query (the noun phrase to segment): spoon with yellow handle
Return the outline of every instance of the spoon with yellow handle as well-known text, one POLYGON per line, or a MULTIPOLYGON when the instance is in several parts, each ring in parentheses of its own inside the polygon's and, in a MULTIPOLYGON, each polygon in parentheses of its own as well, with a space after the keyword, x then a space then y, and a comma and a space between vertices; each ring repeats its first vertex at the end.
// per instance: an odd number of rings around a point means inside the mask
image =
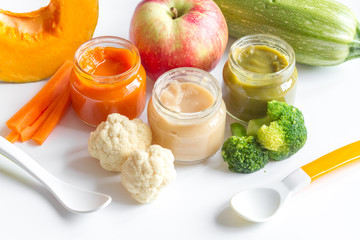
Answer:
POLYGON ((267 186, 250 188, 236 194, 231 200, 231 207, 236 213, 248 221, 257 222, 264 222, 270 219, 274 216, 289 197, 312 182, 319 177, 337 168, 355 160, 360 159, 360 141, 357 141, 327 154, 311 162, 296 170, 281 181, 267 186))
POLYGON ((38 163, 25 153, 14 145, 9 142, 4 138, 0 136, 0 154, 11 160, 16 164, 38 180, 45 186, 66 209, 74 213, 90 213, 101 209, 107 206, 111 201, 111 197, 107 195, 100 193, 89 191, 66 183, 53 176, 38 164, 38 163))

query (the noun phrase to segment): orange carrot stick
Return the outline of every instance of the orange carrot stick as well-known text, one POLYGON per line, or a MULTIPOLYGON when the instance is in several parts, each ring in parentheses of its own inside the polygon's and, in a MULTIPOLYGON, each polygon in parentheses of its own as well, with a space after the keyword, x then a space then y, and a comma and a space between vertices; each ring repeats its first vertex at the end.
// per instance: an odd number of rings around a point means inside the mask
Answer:
POLYGON ((66 90, 65 92, 60 95, 52 102, 50 104, 46 109, 36 120, 31 126, 27 126, 20 134, 20 138, 22 142, 24 142, 30 140, 33 135, 37 130, 49 116, 52 112, 54 108, 58 105, 64 94, 67 94, 66 90))
POLYGON ((61 119, 69 105, 70 105, 70 88, 67 88, 65 93, 62 95, 60 100, 56 106, 48 117, 37 130, 32 137, 33 140, 40 145, 44 142, 51 132, 55 127, 61 119))
POLYGON ((11 131, 10 134, 7 135, 6 138, 9 142, 14 143, 19 140, 19 136, 20 136, 19 134, 13 131, 11 131))
POLYGON ((35 96, 6 122, 6 125, 12 130, 20 134, 26 127, 31 125, 41 114, 50 104, 54 99, 62 93, 69 84, 70 78, 70 73, 72 69, 72 61, 66 61, 53 76, 35 96))

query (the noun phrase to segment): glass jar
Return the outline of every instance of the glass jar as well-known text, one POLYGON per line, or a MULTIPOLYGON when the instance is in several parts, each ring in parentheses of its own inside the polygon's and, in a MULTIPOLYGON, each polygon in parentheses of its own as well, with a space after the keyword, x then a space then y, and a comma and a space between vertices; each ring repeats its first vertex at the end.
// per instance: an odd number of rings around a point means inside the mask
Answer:
POLYGON ((223 73, 224 84, 223 91, 224 99, 229 115, 240 121, 246 122, 252 119, 264 117, 266 113, 268 101, 275 100, 285 102, 289 104, 293 104, 295 100, 296 87, 298 74, 295 65, 295 55, 291 46, 280 38, 271 35, 263 34, 256 34, 243 37, 239 39, 231 46, 228 61, 224 64, 223 73), (287 59, 288 65, 284 68, 276 72, 270 73, 258 73, 247 70, 241 66, 238 61, 241 51, 251 46, 266 46, 278 52, 287 59))
POLYGON ((103 121, 105 121, 108 115, 112 113, 119 113, 126 116, 131 119, 138 117, 144 109, 146 104, 146 74, 144 68, 142 67, 139 53, 136 47, 130 42, 122 38, 105 36, 94 38, 85 43, 79 47, 75 54, 74 67, 70 77, 72 106, 76 113, 82 121, 92 126, 96 126, 103 121), (109 66, 101 65, 108 61, 109 66))
MULTIPOLYGON (((178 68, 168 71, 159 77, 154 86, 151 99, 148 105, 148 122, 151 128, 153 135, 153 143, 169 149, 173 152, 176 162, 181 163, 196 163, 202 161, 216 153, 222 145, 224 140, 226 113, 226 108, 222 98, 221 87, 217 79, 207 72, 196 68, 178 68), (176 110, 165 105, 162 95, 165 90, 174 83, 181 84, 194 84, 201 89, 212 95, 212 102, 210 102, 207 108, 200 111, 190 112, 184 112, 176 110)), ((201 98, 194 100, 192 104, 197 105, 199 99, 200 103, 205 98, 201 98)), ((188 88, 184 94, 191 94, 192 89, 188 88)))

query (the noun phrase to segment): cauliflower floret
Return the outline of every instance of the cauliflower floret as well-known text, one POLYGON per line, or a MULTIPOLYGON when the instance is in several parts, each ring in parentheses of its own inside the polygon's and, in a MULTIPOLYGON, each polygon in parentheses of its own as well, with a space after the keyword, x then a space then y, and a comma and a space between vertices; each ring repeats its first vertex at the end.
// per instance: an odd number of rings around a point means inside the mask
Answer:
POLYGON ((156 199, 161 190, 170 183, 175 180, 176 174, 174 166, 174 157, 171 151, 158 145, 152 145, 145 150, 137 150, 131 154, 127 160, 122 164, 122 184, 131 194, 134 199, 141 203, 147 203, 156 199))
POLYGON ((125 116, 115 113, 109 115, 106 121, 99 124, 95 131, 91 133, 88 143, 88 150, 91 156, 98 159, 103 168, 110 171, 120 171, 123 163, 134 150, 139 149, 146 149, 151 144, 152 138, 152 134, 148 125, 144 123, 139 119, 130 120, 125 116))

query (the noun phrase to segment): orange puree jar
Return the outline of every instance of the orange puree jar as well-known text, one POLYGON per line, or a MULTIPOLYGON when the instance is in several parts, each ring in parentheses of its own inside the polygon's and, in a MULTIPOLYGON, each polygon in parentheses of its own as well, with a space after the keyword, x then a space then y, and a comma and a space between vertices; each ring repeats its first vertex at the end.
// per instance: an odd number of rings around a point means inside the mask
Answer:
POLYGON ((116 37, 98 37, 92 39, 80 46, 75 55, 74 66, 70 81, 71 85, 71 98, 73 108, 81 120, 90 125, 95 126, 106 120, 107 116, 112 113, 119 113, 126 116, 131 119, 138 117, 142 112, 146 104, 146 74, 141 62, 139 53, 136 47, 130 42, 124 39, 116 37))

